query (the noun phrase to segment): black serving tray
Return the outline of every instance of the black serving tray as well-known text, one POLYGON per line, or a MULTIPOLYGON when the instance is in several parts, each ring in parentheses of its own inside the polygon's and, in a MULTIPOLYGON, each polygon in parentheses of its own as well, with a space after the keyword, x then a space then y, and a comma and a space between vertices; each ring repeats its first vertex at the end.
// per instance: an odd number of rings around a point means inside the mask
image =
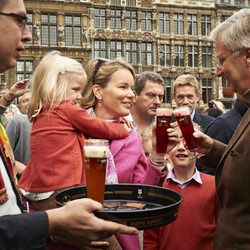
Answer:
MULTIPOLYGON (((124 224, 135 227, 139 230, 148 229, 157 226, 165 225, 175 220, 178 212, 179 206, 182 201, 182 196, 178 193, 169 189, 149 185, 127 184, 111 184, 105 186, 105 194, 104 209, 95 212, 96 216, 100 218, 124 224)), ((86 198, 86 186, 79 186, 76 187, 65 189, 57 193, 56 198, 57 207, 63 206, 68 201, 81 198, 86 198)))

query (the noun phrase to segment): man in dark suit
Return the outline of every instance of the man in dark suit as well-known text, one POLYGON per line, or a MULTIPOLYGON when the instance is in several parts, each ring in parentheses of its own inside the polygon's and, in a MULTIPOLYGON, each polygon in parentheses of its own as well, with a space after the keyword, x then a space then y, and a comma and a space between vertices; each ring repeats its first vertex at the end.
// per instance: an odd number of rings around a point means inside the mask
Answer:
POLYGON ((213 138, 226 144, 229 142, 239 124, 242 118, 245 114, 249 108, 244 104, 244 100, 240 94, 236 95, 238 96, 235 103, 233 108, 219 116, 213 121, 210 124, 207 128, 205 132, 208 135, 213 138))
MULTIPOLYGON (((23 213, 23 206, 14 183, 12 173, 12 163, 11 165, 9 154, 6 154, 7 149, 3 147, 3 139, 7 140, 4 134, 4 129, 0 126, 0 197, 0 249, 3 250, 21 249, 19 250, 36 249, 45 249, 49 236, 56 240, 62 241, 81 247, 98 244, 106 246, 107 242, 94 242, 106 238, 117 232, 124 233, 135 233, 136 230, 120 224, 102 220, 94 216, 93 212, 102 208, 101 204, 89 199, 81 199, 70 202, 65 206, 61 208, 46 211, 29 213, 23 213)), ((24 49, 24 43, 31 39, 31 35, 27 25, 27 15, 23 0, 0 0, 0 74, 6 70, 15 67, 17 59, 20 57, 24 49)), ((9 92, 9 95, 4 95, 1 100, 0 107, 2 111, 12 102, 12 97, 9 92)))
POLYGON ((216 189, 221 207, 217 221, 215 241, 215 250, 230 249, 245 250, 250 249, 250 197, 249 193, 250 173, 249 169, 250 163, 249 147, 250 141, 250 38, 250 9, 245 8, 236 12, 225 21, 219 24, 211 33, 210 38, 215 44, 217 61, 218 61, 216 72, 217 77, 224 77, 233 91, 241 95, 248 109, 236 129, 232 137, 227 145, 212 138, 198 131, 193 134, 199 141, 199 149, 196 151, 207 155, 200 159, 203 165, 216 168, 216 189))
POLYGON ((207 127, 214 119, 214 118, 207 115, 203 115, 196 112, 195 109, 199 100, 201 95, 200 94, 198 86, 198 82, 196 78, 192 75, 188 74, 184 74, 176 78, 173 85, 173 99, 175 100, 177 107, 185 105, 189 107, 192 120, 200 126, 203 131, 205 131, 207 127))
MULTIPOLYGON (((238 126, 242 118, 245 114, 249 108, 244 104, 244 100, 238 93, 238 97, 234 105, 233 109, 230 110, 217 117, 215 120, 210 123, 205 132, 208 135, 212 138, 222 142, 226 144, 228 144, 230 140, 238 126)), ((201 171, 212 175, 215 175, 215 169, 213 168, 207 167, 203 167, 199 166, 201 169, 201 171)))

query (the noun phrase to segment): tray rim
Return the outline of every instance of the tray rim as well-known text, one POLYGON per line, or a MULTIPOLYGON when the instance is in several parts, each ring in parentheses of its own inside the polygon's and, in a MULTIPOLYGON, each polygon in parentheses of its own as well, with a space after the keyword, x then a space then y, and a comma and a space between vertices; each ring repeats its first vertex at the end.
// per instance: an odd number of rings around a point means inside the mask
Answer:
MULTIPOLYGON (((179 196, 179 200, 172 204, 166 206, 159 204, 161 206, 152 208, 145 210, 142 209, 140 210, 122 211, 117 211, 99 210, 96 212, 100 213, 104 213, 108 214, 112 213, 116 214, 127 213, 133 213, 135 214, 145 212, 161 210, 168 207, 169 208, 177 206, 181 205, 180 204, 183 200, 183 196, 179 193, 177 191, 159 186, 145 184, 125 183, 120 183, 116 184, 105 184, 105 188, 107 186, 123 186, 140 187, 144 187, 158 189, 166 191, 167 190, 173 193, 175 193, 175 195, 179 196)), ((74 188, 87 188, 87 186, 85 185, 79 185, 81 186, 76 186, 63 189, 57 192, 56 196, 61 194, 62 193, 68 191, 66 190, 71 190, 74 188)), ((58 205, 62 206, 62 203, 56 200, 55 201, 58 205)), ((88 198, 86 197, 81 197, 84 198, 88 198)), ((111 199, 110 199, 108 200, 113 200, 111 199)), ((128 200, 126 201, 131 201, 129 200, 128 200)))

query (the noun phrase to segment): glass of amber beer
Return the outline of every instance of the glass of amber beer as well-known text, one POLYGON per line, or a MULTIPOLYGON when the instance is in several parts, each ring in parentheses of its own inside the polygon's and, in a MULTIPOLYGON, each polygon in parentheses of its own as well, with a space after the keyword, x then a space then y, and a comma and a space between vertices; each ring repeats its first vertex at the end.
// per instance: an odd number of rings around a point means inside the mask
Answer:
POLYGON ((191 150, 194 150, 198 148, 198 139, 193 136, 194 129, 192 121, 190 116, 190 112, 188 107, 186 106, 183 106, 176 108, 173 112, 177 122, 179 126, 186 143, 187 148, 191 150))
POLYGON ((85 165, 86 172, 87 190, 87 197, 97 201, 103 204, 104 199, 105 183, 106 168, 107 160, 109 149, 109 142, 108 140, 96 139, 87 139, 84 143, 85 165))
POLYGON ((170 126, 172 114, 172 109, 168 108, 158 108, 156 111, 156 153, 159 154, 163 154, 165 155, 167 151, 168 141, 168 135, 167 130, 170 126))

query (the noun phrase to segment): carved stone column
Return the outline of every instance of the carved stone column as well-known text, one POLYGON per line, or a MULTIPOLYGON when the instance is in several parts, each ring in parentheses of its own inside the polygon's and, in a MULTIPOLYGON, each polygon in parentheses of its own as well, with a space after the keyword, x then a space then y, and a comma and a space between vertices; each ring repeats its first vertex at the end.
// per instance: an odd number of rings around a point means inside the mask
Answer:
POLYGON ((65 28, 64 17, 64 13, 60 12, 58 14, 58 44, 60 47, 64 47, 65 45, 65 34, 64 30, 65 28))

